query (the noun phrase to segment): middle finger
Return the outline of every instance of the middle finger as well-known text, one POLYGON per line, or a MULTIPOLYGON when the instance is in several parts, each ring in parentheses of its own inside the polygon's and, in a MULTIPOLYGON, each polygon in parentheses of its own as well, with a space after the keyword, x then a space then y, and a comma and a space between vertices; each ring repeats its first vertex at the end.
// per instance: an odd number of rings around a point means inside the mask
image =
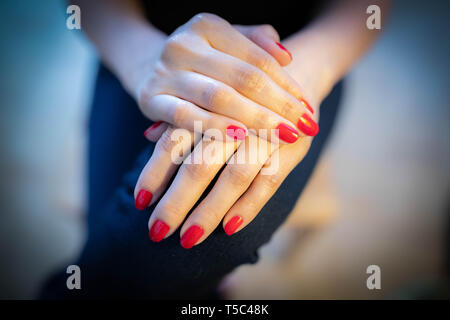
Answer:
POLYGON ((225 162, 234 152, 240 142, 235 142, 211 141, 206 135, 201 142, 196 145, 193 151, 184 161, 171 185, 159 202, 155 208, 149 220, 148 225, 151 233, 153 228, 158 228, 158 226, 164 224, 170 228, 164 238, 170 236, 178 227, 203 193, 225 162))

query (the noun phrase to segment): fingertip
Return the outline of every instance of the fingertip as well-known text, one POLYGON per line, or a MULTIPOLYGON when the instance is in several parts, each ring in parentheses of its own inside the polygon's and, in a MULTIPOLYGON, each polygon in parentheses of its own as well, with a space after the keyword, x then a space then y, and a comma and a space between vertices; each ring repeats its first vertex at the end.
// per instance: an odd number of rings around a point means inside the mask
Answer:
POLYGON ((158 121, 154 123, 144 131, 144 136, 148 135, 149 133, 160 126, 163 122, 162 121, 158 121))
POLYGON ((136 209, 141 210, 143 210, 147 208, 151 201, 153 197, 153 194, 147 190, 141 189, 138 193, 135 200, 135 205, 136 209))
POLYGON ((230 137, 236 141, 237 140, 241 141, 246 139, 246 137, 248 134, 248 130, 243 126, 229 125, 226 129, 226 135, 230 137))
POLYGON ((282 50, 289 55, 290 60, 292 60, 292 55, 288 49, 284 47, 281 43, 277 42, 276 41, 276 45, 282 50))
POLYGON ((280 141, 281 141, 287 144, 295 143, 298 139, 300 135, 298 131, 292 126, 285 123, 280 123, 276 128, 276 133, 280 141))
POLYGON ((154 242, 159 242, 163 240, 169 231, 170 229, 169 225, 160 219, 156 219, 153 223, 149 231, 149 238, 154 242))
POLYGON ((153 124, 144 131, 144 137, 148 140, 152 142, 156 142, 161 136, 163 132, 167 129, 168 125, 167 123, 162 121, 158 121, 153 124))
POLYGON ((225 233, 229 236, 233 235, 236 231, 242 224, 243 223, 243 219, 241 216, 237 215, 232 218, 225 224, 224 229, 225 233))
POLYGON ((276 45, 278 49, 277 50, 277 56, 276 58, 278 62, 279 62, 281 66, 285 66, 291 63, 292 59, 293 59, 292 55, 289 50, 280 43, 279 42, 275 42, 276 45))
POLYGON ((301 100, 300 98, 300 101, 311 114, 314 114, 314 110, 308 102, 308 101, 302 98, 301 100))
POLYGON ((196 245, 199 240, 203 235, 205 230, 201 227, 197 225, 192 225, 186 230, 182 236, 181 235, 180 242, 181 246, 185 249, 189 249, 196 245))

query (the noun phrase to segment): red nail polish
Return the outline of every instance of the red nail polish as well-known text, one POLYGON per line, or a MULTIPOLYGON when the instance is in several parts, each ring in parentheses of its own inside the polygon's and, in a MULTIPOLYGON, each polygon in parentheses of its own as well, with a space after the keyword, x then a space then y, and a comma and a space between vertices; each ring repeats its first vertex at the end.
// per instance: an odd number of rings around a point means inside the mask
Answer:
POLYGON ((300 117, 297 125, 300 130, 305 134, 309 136, 316 136, 319 131, 319 127, 317 123, 307 114, 305 113, 300 117))
POLYGON ((300 102, 313 114, 314 114, 314 110, 313 109, 308 102, 304 99, 300 99, 300 102))
POLYGON ((144 136, 145 136, 151 131, 155 129, 161 125, 162 123, 162 121, 157 121, 159 122, 156 122, 153 124, 148 128, 144 131, 144 136))
POLYGON ((187 231, 185 232, 181 238, 180 242, 182 247, 186 249, 188 249, 192 248, 201 237, 203 235, 204 231, 200 226, 194 225, 190 227, 189 227, 187 231))
POLYGON ((170 228, 166 223, 161 220, 157 219, 153 224, 149 232, 149 236, 151 240, 155 242, 159 242, 164 239, 165 235, 167 234, 170 228))
POLYGON ((240 216, 235 216, 230 220, 228 222, 224 228, 226 234, 230 236, 234 233, 239 226, 243 223, 243 218, 240 216))
POLYGON ((146 209, 148 205, 151 201, 153 196, 151 192, 144 190, 140 190, 136 198, 135 202, 135 206, 138 210, 142 210, 146 209))
POLYGON ((245 140, 246 136, 246 131, 245 129, 234 125, 231 125, 226 128, 226 134, 231 137, 235 139, 233 140, 245 140))
POLYGON ((289 55, 292 60, 292 56, 291 54, 284 46, 277 42, 276 43, 278 46, 280 48, 289 54, 289 55))
POLYGON ((299 134, 297 130, 283 123, 281 123, 275 128, 278 129, 277 133, 279 138, 284 141, 288 143, 292 143, 298 140, 299 134))

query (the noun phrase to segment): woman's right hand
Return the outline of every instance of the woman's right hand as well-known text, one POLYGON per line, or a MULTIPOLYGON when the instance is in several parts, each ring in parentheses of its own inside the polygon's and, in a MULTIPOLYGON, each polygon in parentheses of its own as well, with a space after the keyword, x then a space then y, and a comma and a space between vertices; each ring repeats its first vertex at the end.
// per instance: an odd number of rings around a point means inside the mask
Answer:
POLYGON ((203 13, 195 16, 166 39, 164 48, 157 61, 152 64, 151 72, 145 72, 135 93, 141 110, 147 117, 154 121, 164 121, 177 127, 207 134, 223 141, 228 136, 236 140, 244 140, 247 134, 247 128, 256 130, 257 135, 262 132, 267 140, 274 142, 293 143, 302 135, 315 136, 319 128, 312 118, 313 111, 302 95, 302 91, 298 84, 284 71, 281 65, 287 65, 291 60, 290 53, 280 45, 278 34, 271 26, 233 26, 218 16, 203 13))

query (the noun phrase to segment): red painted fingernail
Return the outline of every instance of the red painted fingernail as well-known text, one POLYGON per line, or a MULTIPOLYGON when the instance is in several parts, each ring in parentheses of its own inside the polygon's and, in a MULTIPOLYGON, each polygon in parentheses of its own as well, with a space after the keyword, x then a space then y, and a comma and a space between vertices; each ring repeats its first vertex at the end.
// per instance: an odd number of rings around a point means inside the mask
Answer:
POLYGON ((292 60, 292 56, 290 52, 281 44, 277 42, 276 43, 278 46, 280 48, 289 54, 289 55, 292 60))
POLYGON ((159 122, 156 122, 153 124, 148 128, 144 131, 144 136, 147 136, 148 133, 153 130, 160 126, 163 122, 161 121, 157 121, 159 122))
POLYGON ((314 110, 313 109, 308 102, 304 99, 300 99, 300 102, 313 114, 314 114, 314 110))
POLYGON ((201 237, 203 235, 204 231, 200 226, 194 225, 193 225, 185 232, 181 238, 180 242, 182 247, 186 249, 188 249, 192 248, 201 237))
POLYGON ((170 228, 166 223, 161 220, 157 219, 153 224, 149 232, 149 236, 151 240, 155 242, 159 242, 164 239, 165 236, 168 232, 170 228))
POLYGON ((231 125, 226 128, 226 134, 231 137, 235 139, 233 140, 244 140, 246 137, 246 131, 245 129, 234 125, 231 125))
POLYGON ((135 203, 135 207, 139 210, 144 210, 148 205, 151 201, 153 196, 151 192, 144 190, 140 190, 136 198, 135 203))
POLYGON ((317 123, 307 114, 305 113, 300 117, 297 125, 300 130, 305 134, 309 136, 316 136, 319 131, 319 127, 317 123))
POLYGON ((240 216, 235 216, 225 225, 224 229, 226 234, 230 236, 234 233, 239 226, 243 223, 243 218, 240 216))
POLYGON ((279 138, 284 141, 288 143, 291 143, 296 142, 299 136, 299 132, 295 129, 283 123, 281 123, 275 128, 278 129, 277 133, 279 138))

